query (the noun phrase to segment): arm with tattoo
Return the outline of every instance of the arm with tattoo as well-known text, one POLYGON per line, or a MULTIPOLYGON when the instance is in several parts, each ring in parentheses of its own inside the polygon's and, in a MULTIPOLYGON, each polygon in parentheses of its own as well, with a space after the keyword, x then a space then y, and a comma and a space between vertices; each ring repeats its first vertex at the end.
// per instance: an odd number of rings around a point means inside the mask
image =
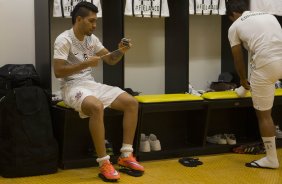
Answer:
POLYGON ((104 57, 102 58, 106 63, 110 65, 114 65, 118 63, 122 58, 124 54, 122 51, 118 50, 117 50, 113 52, 108 54, 104 57))
POLYGON ((105 49, 98 54, 101 58, 103 60, 108 64, 110 65, 114 65, 118 63, 122 58, 125 52, 131 48, 132 44, 129 42, 132 40, 124 38, 123 38, 119 44, 118 47, 118 49, 112 52, 110 52, 106 49, 105 49))

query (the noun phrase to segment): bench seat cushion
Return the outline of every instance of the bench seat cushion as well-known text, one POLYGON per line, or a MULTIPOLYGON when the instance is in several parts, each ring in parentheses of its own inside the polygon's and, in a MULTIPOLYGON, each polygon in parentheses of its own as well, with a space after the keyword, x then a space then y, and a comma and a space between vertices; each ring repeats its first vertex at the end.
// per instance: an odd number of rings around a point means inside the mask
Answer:
MULTIPOLYGON (((236 93, 235 91, 223 91, 219 92, 211 92, 205 93, 201 96, 205 99, 211 100, 220 99, 228 99, 245 98, 250 98, 251 96, 251 95, 250 91, 248 91, 245 97, 239 97, 236 93)), ((275 96, 282 96, 282 89, 276 89, 275 92, 275 96)))
POLYGON ((282 96, 282 88, 278 88, 280 89, 276 89, 275 92, 275 96, 282 96))
POLYGON ((137 102, 144 103, 156 103, 171 102, 188 101, 200 101, 204 99, 201 97, 189 94, 156 94, 154 95, 147 95, 135 96, 135 98, 139 101, 137 102))
POLYGON ((250 98, 251 96, 250 92, 248 91, 245 97, 239 97, 236 93, 235 91, 221 91, 219 92, 208 92, 203 94, 202 97, 205 99, 211 100, 220 99, 228 99, 245 98, 250 98))
POLYGON ((63 102, 65 101, 61 101, 56 104, 56 105, 60 107, 69 108, 71 109, 71 107, 70 107, 63 102))

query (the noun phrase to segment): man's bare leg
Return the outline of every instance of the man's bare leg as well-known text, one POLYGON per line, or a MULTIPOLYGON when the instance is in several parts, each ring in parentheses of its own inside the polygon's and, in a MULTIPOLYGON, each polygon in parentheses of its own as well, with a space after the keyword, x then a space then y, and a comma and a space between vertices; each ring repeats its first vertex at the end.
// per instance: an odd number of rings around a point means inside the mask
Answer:
POLYGON ((255 162, 255 163, 250 163, 254 166, 256 166, 256 163, 261 167, 273 168, 277 168, 279 167, 279 163, 278 161, 276 148, 275 137, 275 128, 271 115, 271 108, 270 110, 262 111, 256 110, 257 117, 258 119, 260 132, 266 151, 266 157, 256 161, 255 162))
POLYGON ((87 96, 82 103, 82 112, 90 117, 89 120, 89 127, 92 138, 95 148, 98 158, 102 158, 108 155, 106 154, 105 141, 105 131, 103 118, 104 114, 104 108, 102 103, 96 98, 92 96, 87 96))
POLYGON ((120 110, 124 112, 123 123, 123 142, 121 150, 120 148, 121 154, 121 155, 118 160, 118 164, 126 169, 119 170, 133 176, 139 176, 143 175, 144 171, 145 170, 143 166, 138 163, 132 153, 133 151, 133 143, 136 129, 137 125, 138 111, 138 103, 136 99, 130 95, 126 93, 122 93, 112 104, 111 107, 114 109, 120 110))
POLYGON ((118 96, 116 100, 111 104, 111 108, 118 110, 120 110, 124 112, 123 121, 123 143, 132 145, 134 140, 135 132, 137 126, 138 110, 138 103, 136 99, 130 95, 126 93, 122 93, 122 94, 118 96))

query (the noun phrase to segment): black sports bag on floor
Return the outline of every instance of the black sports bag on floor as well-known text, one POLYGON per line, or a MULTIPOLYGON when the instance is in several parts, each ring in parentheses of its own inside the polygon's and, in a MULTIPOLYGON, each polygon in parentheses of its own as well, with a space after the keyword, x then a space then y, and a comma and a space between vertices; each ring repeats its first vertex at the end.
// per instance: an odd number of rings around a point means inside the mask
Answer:
POLYGON ((0 174, 4 177, 15 177, 30 176, 54 173, 57 171, 58 149, 57 143, 53 135, 53 131, 50 111, 50 107, 47 96, 41 87, 31 86, 29 87, 22 87, 9 90, 0 100, 0 174))

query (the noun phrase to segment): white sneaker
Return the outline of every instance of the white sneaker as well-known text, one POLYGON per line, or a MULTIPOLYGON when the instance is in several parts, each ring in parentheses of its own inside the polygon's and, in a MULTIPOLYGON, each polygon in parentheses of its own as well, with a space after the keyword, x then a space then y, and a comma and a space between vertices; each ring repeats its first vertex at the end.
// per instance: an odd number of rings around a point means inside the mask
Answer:
POLYGON ((234 134, 224 134, 225 138, 226 138, 227 144, 231 145, 235 145, 236 143, 236 138, 234 134))
POLYGON ((279 125, 277 125, 276 128, 275 133, 276 131, 276 138, 281 139, 282 137, 282 132, 279 127, 279 125))
POLYGON ((146 135, 142 133, 141 135, 139 149, 140 152, 150 152, 151 150, 148 136, 144 136, 146 135))
POLYGON ((161 146, 160 142, 157 138, 156 135, 152 134, 150 134, 149 137, 150 149, 153 151, 160 151, 161 150, 161 146))
POLYGON ((215 144, 227 144, 227 141, 224 135, 222 134, 217 134, 206 138, 207 140, 207 142, 215 144))

